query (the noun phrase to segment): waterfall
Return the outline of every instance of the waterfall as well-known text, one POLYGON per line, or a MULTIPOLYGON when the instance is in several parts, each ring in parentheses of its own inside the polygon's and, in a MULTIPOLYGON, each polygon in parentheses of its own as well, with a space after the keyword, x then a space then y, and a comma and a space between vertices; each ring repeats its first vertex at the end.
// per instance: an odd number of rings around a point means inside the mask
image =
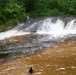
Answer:
MULTIPOLYGON (((4 32, 1 32, 0 35, 0 43, 5 44, 1 46, 0 47, 0 59, 1 61, 5 59, 6 58, 15 58, 21 56, 19 55, 31 54, 38 50, 42 50, 44 48, 53 47, 56 43, 61 42, 62 42, 67 39, 75 39, 76 37, 76 18, 72 17, 41 17, 39 18, 31 18, 25 21, 24 22, 17 25, 13 28, 4 32), (32 36, 28 37, 27 39, 20 42, 18 42, 7 44, 8 43, 6 42, 11 39, 6 40, 3 40, 9 38, 16 36, 20 36, 24 35, 27 36, 27 34, 32 34, 32 36), (36 33, 36 36, 33 36, 33 33, 35 35, 36 33)), ((9 42, 11 42, 15 40, 13 40, 9 42)), ((19 38, 18 41, 20 40, 19 38)))
POLYGON ((74 17, 43 17, 39 18, 31 18, 28 20, 20 24, 19 24, 13 28, 7 31, 3 32, 0 33, 0 40, 2 40, 10 37, 24 35, 29 34, 33 34, 46 35, 44 34, 50 35, 56 37, 64 36, 70 34, 76 34, 76 18, 74 17))
POLYGON ((69 18, 66 24, 65 20, 67 19, 58 19, 54 22, 50 21, 53 19, 50 18, 45 20, 44 20, 42 25, 38 28, 37 33, 38 34, 48 34, 56 36, 66 35, 71 34, 76 34, 76 19, 71 19, 69 22, 69 18))

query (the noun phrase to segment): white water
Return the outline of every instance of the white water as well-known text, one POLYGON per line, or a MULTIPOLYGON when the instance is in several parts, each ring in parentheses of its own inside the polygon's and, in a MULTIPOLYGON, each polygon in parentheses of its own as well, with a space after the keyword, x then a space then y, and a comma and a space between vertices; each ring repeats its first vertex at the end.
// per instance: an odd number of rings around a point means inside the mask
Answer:
POLYGON ((10 30, 10 31, 0 33, 0 40, 2 40, 10 37, 23 35, 28 34, 30 33, 21 32, 23 31, 14 30, 10 30))
POLYGON ((57 35, 57 37, 60 36, 64 36, 70 34, 76 34, 76 23, 74 23, 75 21, 75 19, 70 21, 70 23, 69 21, 65 27, 63 26, 65 25, 64 21, 63 21, 59 19, 55 22, 57 23, 50 22, 50 19, 46 19, 43 23, 43 25, 37 30, 37 34, 48 34, 56 37, 57 35))
POLYGON ((23 23, 12 29, 5 32, 1 32, 0 35, 0 40, 2 40, 10 37, 24 35, 33 33, 31 34, 41 34, 39 35, 45 34, 43 35, 47 34, 52 36, 56 38, 57 37, 62 37, 69 34, 76 34, 76 19, 75 18, 70 20, 69 21, 69 18, 67 22, 65 26, 65 23, 66 19, 63 19, 63 20, 59 18, 57 18, 57 19, 54 23, 52 20, 54 19, 50 18, 44 18, 46 19, 42 19, 37 21, 38 20, 34 21, 31 25, 30 21, 32 20, 27 21, 29 22, 26 24, 24 23, 23 23), (35 29, 35 32, 34 33, 30 31, 34 31, 35 29), (29 25, 27 28, 26 25, 28 24, 29 25), (23 28, 19 30, 19 28, 21 28, 22 26, 23 28), (25 27, 26 28, 23 27, 24 25, 25 27))

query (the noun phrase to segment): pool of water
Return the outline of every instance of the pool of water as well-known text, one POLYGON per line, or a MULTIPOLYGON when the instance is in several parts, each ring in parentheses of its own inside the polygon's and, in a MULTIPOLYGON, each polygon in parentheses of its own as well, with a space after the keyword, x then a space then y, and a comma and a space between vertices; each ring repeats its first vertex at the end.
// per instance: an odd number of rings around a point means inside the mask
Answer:
POLYGON ((11 60, 13 59, 11 59, 2 63, 0 63, 0 75, 30 75, 28 72, 30 67, 32 67, 34 70, 36 72, 31 75, 76 75, 76 40, 67 40, 65 41, 64 41, 60 43, 59 43, 53 47, 51 48, 46 48, 33 54, 26 57, 26 56, 19 58, 11 60))

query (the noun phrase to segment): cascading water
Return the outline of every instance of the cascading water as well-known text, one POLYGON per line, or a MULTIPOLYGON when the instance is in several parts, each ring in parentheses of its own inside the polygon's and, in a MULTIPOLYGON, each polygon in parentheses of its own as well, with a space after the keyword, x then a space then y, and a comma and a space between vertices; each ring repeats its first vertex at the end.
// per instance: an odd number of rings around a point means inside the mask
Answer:
POLYGON ((35 34, 48 34, 56 37, 57 36, 62 36, 70 34, 76 34, 76 18, 66 17, 68 18, 56 17, 48 17, 46 18, 34 18, 33 20, 33 18, 26 21, 25 22, 18 25, 10 30, 9 30, 5 32, 1 32, 0 35, 0 40, 15 36, 18 36, 28 34, 32 34, 30 33, 35 34))
POLYGON ((32 53, 37 50, 47 47, 49 47, 53 46, 56 42, 61 41, 62 41, 67 38, 72 37, 76 37, 76 18, 68 17, 65 18, 61 17, 45 17, 41 18, 31 18, 28 20, 18 25, 10 30, 3 32, 0 33, 0 41, 11 37, 24 35, 28 36, 25 34, 35 34, 33 35, 37 34, 36 35, 35 37, 30 37, 26 40, 22 42, 19 42, 7 45, 1 46, 0 47, 0 55, 4 55, 2 54, 9 56, 9 57, 13 56, 12 57, 22 54, 28 53, 32 53))

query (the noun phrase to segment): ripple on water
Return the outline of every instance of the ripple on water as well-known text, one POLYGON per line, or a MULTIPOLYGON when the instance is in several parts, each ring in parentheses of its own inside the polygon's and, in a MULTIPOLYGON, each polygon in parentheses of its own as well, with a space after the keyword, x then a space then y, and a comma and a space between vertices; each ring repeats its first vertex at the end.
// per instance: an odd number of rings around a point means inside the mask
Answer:
POLYGON ((37 75, 41 75, 43 73, 41 72, 36 72, 37 75))
POLYGON ((76 69, 76 66, 71 66, 72 69, 76 69))
POLYGON ((63 67, 59 68, 58 67, 57 71, 61 70, 65 70, 65 68, 63 67))

